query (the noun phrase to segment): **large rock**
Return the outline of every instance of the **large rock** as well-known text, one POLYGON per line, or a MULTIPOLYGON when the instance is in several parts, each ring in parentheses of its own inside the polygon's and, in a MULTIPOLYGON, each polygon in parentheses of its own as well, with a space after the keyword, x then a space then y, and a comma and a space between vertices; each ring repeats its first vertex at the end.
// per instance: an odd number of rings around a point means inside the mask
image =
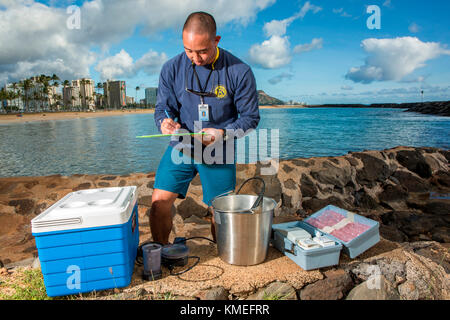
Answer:
POLYGON ((356 177, 356 181, 358 184, 372 186, 377 182, 382 182, 386 180, 392 173, 392 171, 386 162, 376 157, 363 153, 353 153, 353 156, 360 159, 363 163, 363 169, 357 170, 356 177))
POLYGON ((415 175, 410 172, 402 170, 397 170, 393 175, 400 183, 400 184, 408 190, 408 192, 425 192, 429 190, 429 183, 426 181, 415 175))
POLYGON ((339 270, 334 270, 326 272, 325 274, 327 278, 318 281, 312 284, 308 285, 300 291, 300 300, 339 300, 343 298, 347 292, 351 289, 353 285, 353 281, 348 273, 341 269, 339 270))
POLYGON ((178 214, 185 219, 193 215, 195 215, 199 217, 205 217, 208 213, 206 208, 198 203, 192 198, 190 197, 185 197, 187 198, 180 202, 176 209, 178 214))
POLYGON ((248 297, 247 300, 297 300, 295 289, 287 283, 277 281, 272 283, 266 287, 261 289, 256 293, 248 297))
POLYGON ((394 289, 390 282, 382 275, 378 275, 372 277, 368 280, 364 282, 352 289, 346 298, 346 300, 399 300, 400 296, 396 289, 394 289))
POLYGON ((200 293, 198 297, 201 300, 228 300, 229 293, 225 288, 221 287, 215 287, 210 289, 209 289, 200 293))
POLYGON ((423 178, 428 178, 432 176, 432 171, 430 166, 424 157, 419 150, 403 150, 397 152, 396 158, 398 162, 409 170, 417 174, 423 178))
POLYGON ((324 184, 328 184, 341 187, 342 189, 351 179, 351 175, 352 173, 350 167, 345 166, 341 167, 336 166, 327 161, 322 163, 323 169, 317 170, 312 170, 310 173, 313 178, 319 182, 324 184))
POLYGON ((328 205, 333 205, 344 209, 351 210, 354 208, 351 204, 352 200, 346 201, 344 200, 335 196, 332 196, 325 199, 314 198, 310 199, 304 200, 302 204, 304 210, 311 213, 319 210, 328 205))
POLYGON ((318 190, 316 186, 312 181, 306 174, 302 174, 300 181, 300 187, 301 193, 303 197, 313 197, 317 195, 318 190))

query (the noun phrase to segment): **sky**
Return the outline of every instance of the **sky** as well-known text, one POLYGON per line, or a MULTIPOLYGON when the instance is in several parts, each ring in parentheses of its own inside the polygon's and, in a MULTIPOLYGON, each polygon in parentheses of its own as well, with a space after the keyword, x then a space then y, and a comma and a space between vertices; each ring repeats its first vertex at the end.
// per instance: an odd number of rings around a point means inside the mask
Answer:
POLYGON ((157 86, 161 67, 167 60, 182 52, 181 30, 187 16, 194 11, 207 11, 215 17, 221 39, 219 46, 229 51, 251 66, 256 78, 258 89, 284 101, 292 100, 309 104, 340 103, 396 103, 422 101, 421 91, 425 101, 450 100, 450 18, 450 1, 384 0, 341 0, 312 0, 308 1, 288 0, 126 0, 92 0, 88 1, 50 0, 45 1, 27 0, 0 0, 0 84, 8 83, 39 74, 57 74, 63 81, 87 77, 97 82, 108 80, 126 80, 127 96, 144 98, 144 88, 157 86), (142 89, 136 93, 136 85, 142 89))

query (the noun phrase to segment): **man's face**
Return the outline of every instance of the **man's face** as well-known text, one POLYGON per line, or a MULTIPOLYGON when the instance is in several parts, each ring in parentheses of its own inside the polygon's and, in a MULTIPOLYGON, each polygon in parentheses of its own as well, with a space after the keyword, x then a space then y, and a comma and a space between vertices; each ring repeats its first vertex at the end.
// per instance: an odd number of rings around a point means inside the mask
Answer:
POLYGON ((188 31, 184 31, 182 35, 183 43, 186 54, 188 57, 195 65, 200 66, 211 64, 214 60, 216 56, 216 49, 221 37, 216 35, 215 39, 211 39, 208 33, 200 34, 188 31))

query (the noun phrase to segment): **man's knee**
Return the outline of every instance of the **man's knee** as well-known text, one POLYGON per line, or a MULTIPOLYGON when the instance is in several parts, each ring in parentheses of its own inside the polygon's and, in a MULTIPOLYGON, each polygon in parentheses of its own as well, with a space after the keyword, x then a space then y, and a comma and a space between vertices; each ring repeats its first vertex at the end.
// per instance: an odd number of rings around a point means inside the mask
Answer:
POLYGON ((170 210, 172 214, 174 217, 175 209, 173 205, 178 195, 178 194, 163 190, 155 189, 154 190, 152 196, 152 211, 166 212, 170 210))

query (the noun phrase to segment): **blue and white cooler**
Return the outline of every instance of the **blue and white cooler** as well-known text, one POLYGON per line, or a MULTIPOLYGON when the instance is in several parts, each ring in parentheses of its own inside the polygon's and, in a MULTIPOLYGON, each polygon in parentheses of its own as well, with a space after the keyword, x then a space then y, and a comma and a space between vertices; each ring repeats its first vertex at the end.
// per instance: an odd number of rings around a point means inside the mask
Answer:
POLYGON ((48 296, 58 296, 123 287, 130 284, 139 241, 137 193, 136 186, 82 190, 74 192, 68 194, 31 221, 32 227, 32 233, 35 238, 46 290, 48 296))

